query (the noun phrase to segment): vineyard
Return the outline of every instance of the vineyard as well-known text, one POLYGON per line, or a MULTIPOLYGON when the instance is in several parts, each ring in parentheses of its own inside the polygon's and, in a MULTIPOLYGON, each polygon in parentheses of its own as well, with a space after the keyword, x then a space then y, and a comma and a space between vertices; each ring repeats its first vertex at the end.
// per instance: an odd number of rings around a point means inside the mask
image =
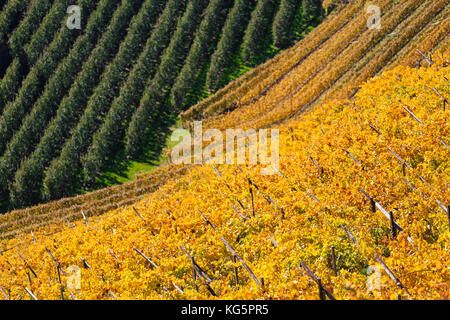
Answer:
POLYGON ((214 0, 76 1, 81 11, 81 30, 66 28, 68 1, 43 1, 0 0, 0 210, 14 210, 0 215, 0 299, 83 299, 121 299, 449 299, 450 281, 449 131, 450 5, 446 0, 369 1, 380 9, 380 28, 368 28, 368 1, 214 0), (165 147, 165 136, 179 119, 183 127, 192 128, 193 120, 202 120, 203 129, 279 129, 279 168, 274 175, 260 175, 264 165, 177 165, 170 163, 140 174, 132 182, 95 190, 104 171, 165 147), (70 286, 74 274, 80 275, 81 284, 70 286))
POLYGON ((161 136, 173 123, 177 114, 219 89, 235 78, 287 48, 320 22, 324 12, 318 1, 293 2, 286 0, 210 0, 160 0, 130 1, 108 0, 50 1, 9 0, 2 5, 0 14, 0 203, 3 211, 58 199, 95 189, 99 178, 106 169, 117 168, 131 159, 140 159, 147 154, 161 150, 161 136), (79 28, 69 28, 70 15, 73 5, 79 9, 79 28))
POLYGON ((310 36, 300 42, 292 49, 299 53, 291 53, 282 63, 274 65, 276 71, 265 73, 271 67, 255 69, 253 81, 259 85, 248 87, 246 82, 239 88, 224 88, 220 97, 205 100, 182 114, 182 118, 187 122, 202 118, 205 126, 215 128, 231 128, 237 126, 247 128, 261 128, 297 117, 306 110, 334 98, 351 98, 357 91, 360 84, 381 72, 388 65, 392 67, 398 64, 414 65, 423 59, 419 52, 429 52, 441 47, 444 51, 449 45, 448 31, 450 22, 448 18, 450 7, 447 1, 403 1, 396 3, 382 0, 375 2, 381 9, 383 22, 380 30, 371 30, 366 27, 365 1, 354 1, 353 5, 347 7, 335 17, 331 16, 312 32, 310 36), (409 56, 400 61, 396 56, 398 52, 407 52, 409 56), (230 113, 230 105, 235 107, 230 113))
POLYGON ((429 59, 432 65, 419 68, 398 66, 365 83, 351 100, 339 99, 324 104, 296 120, 280 125, 280 167, 277 175, 263 176, 259 174, 261 166, 207 165, 191 166, 182 177, 172 180, 153 193, 145 196, 138 202, 97 217, 90 217, 79 211, 79 220, 56 223, 2 242, 0 289, 4 299, 333 299, 448 299, 450 290, 450 218, 448 205, 448 128, 449 56, 437 53, 429 59), (81 287, 69 288, 65 283, 76 265, 81 271, 81 287))

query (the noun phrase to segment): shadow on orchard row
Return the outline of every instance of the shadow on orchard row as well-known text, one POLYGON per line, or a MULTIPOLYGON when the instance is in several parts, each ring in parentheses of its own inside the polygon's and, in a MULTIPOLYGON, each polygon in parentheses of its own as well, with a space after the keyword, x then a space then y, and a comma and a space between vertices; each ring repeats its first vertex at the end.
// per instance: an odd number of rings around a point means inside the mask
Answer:
POLYGON ((171 132, 171 128, 176 122, 176 116, 172 114, 163 113, 157 115, 148 126, 148 129, 145 134, 145 141, 149 141, 142 149, 138 156, 129 159, 124 152, 124 144, 119 145, 115 152, 115 157, 109 161, 102 172, 104 173, 97 180, 93 186, 89 186, 83 191, 85 192, 107 187, 123 183, 113 176, 114 175, 124 178, 128 178, 127 174, 131 166, 133 161, 153 166, 158 166, 161 162, 161 156, 167 145, 167 139, 171 132))

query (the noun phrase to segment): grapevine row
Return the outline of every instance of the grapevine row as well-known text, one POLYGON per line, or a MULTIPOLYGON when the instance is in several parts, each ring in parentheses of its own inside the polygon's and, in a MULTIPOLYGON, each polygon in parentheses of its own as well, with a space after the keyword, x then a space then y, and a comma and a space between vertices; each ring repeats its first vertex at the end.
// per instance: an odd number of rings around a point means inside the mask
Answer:
MULTIPOLYGON (((45 83, 49 79, 61 60, 65 57, 70 49, 72 42, 77 36, 77 32, 64 28, 62 32, 58 33, 58 37, 54 39, 45 52, 30 71, 22 84, 21 88, 17 94, 15 100, 10 102, 6 105, 0 118, 0 154, 3 154, 6 145, 12 136, 15 130, 17 130, 24 116, 30 109, 39 96, 44 87, 45 83)), ((92 36, 101 34, 101 26, 105 26, 108 19, 113 11, 114 3, 101 1, 94 14, 94 18, 90 18, 92 27, 86 30, 87 34, 92 36)), ((87 0, 83 1, 82 8, 84 8, 93 2, 87 0)))

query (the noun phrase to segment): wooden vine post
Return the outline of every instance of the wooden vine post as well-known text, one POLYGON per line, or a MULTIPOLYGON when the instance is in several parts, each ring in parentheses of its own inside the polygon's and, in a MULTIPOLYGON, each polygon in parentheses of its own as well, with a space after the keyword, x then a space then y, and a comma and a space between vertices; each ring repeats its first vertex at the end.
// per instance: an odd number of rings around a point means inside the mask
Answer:
POLYGON ((401 282, 393 273, 387 266, 378 254, 375 254, 374 256, 375 260, 379 263, 388 275, 395 283, 398 287, 402 289, 411 297, 412 297, 408 290, 407 289, 401 282))
MULTIPOLYGON (((151 270, 159 268, 158 267, 155 263, 138 249, 136 248, 134 248, 135 252, 136 252, 140 255, 147 261, 150 266, 151 270)), ((176 290, 180 292, 182 294, 185 292, 173 282, 172 283, 172 284, 176 290)), ((167 290, 164 286, 163 288, 164 288, 167 290)))
MULTIPOLYGON (((239 283, 238 272, 238 267, 235 265, 234 268, 235 283, 236 287, 239 283)), ((232 259, 233 263, 236 264, 237 260, 235 255, 232 255, 232 259)))
MULTIPOLYGON (((397 234, 397 231, 402 232, 403 230, 395 221, 392 216, 392 219, 390 215, 390 214, 380 203, 376 202, 374 202, 375 206, 375 208, 379 210, 385 217, 391 221, 391 225, 393 225, 393 227, 391 227, 392 233, 393 235, 394 233, 394 228, 395 230, 395 234, 397 234)), ((372 199, 362 188, 359 188, 359 191, 364 194, 367 198, 372 199)), ((407 239, 409 243, 413 244, 415 242, 410 238, 412 237, 407 236, 407 239)))
POLYGON ((336 262, 335 247, 333 246, 331 246, 331 260, 332 268, 336 277, 338 274, 337 265, 336 267, 336 262))
POLYGON ((91 267, 84 258, 80 258, 83 264, 83 267, 86 269, 92 269, 91 267))
POLYGON ((253 279, 258 285, 262 287, 262 283, 255 275, 242 258, 238 255, 237 255, 235 251, 228 243, 224 238, 225 237, 220 237, 220 238, 227 248, 231 253, 242 265, 247 271, 253 279))
POLYGON ((201 280, 211 294, 216 297, 218 296, 215 292, 211 287, 210 284, 212 280, 208 275, 198 264, 195 260, 193 256, 191 256, 183 246, 180 246, 181 249, 186 255, 190 260, 192 265, 193 271, 193 279, 197 290, 198 292, 198 288, 195 282, 197 278, 201 280))
POLYGON ((6 299, 6 300, 10 300, 10 297, 9 296, 3 287, 0 285, 0 290, 6 299))
POLYGON ((38 300, 38 298, 34 295, 32 291, 26 287, 25 288, 26 292, 28 293, 33 300, 38 300))
POLYGON ((403 109, 406 110, 409 115, 415 119, 418 123, 422 124, 422 121, 411 111, 405 106, 403 106, 403 109))
POLYGON ((133 209, 140 219, 145 223, 146 221, 141 215, 135 208, 136 207, 132 206, 133 209))
POLYGON ((87 228, 88 226, 88 222, 86 217, 83 211, 81 211, 83 217, 84 223, 86 226, 87 228))
POLYGON ((60 272, 60 268, 57 266, 58 281, 60 285, 60 298, 61 300, 65 300, 64 297, 64 289, 61 278, 60 272))
POLYGON ((135 248, 133 249, 147 261, 151 268, 151 269, 158 268, 158 266, 149 258, 142 253, 139 249, 135 248))
POLYGON ((450 205, 447 205, 447 213, 448 219, 449 229, 450 231, 450 205))
MULTIPOLYGON (((255 213, 254 198, 252 186, 249 182, 249 191, 251 196, 252 212, 252 216, 255 217, 255 213)), ((249 181, 250 183, 250 180, 249 181)))
POLYGON ((318 278, 317 281, 318 286, 319 290, 319 296, 320 300, 326 300, 326 297, 323 285, 322 286, 322 282, 320 278, 318 278))
POLYGON ((284 219, 285 217, 285 212, 283 208, 279 207, 269 195, 261 190, 260 189, 249 177, 248 179, 249 183, 254 186, 256 190, 260 192, 265 200, 270 204, 271 204, 277 208, 277 209, 281 214, 281 218, 284 219))
POLYGON ((300 265, 313 280, 318 286, 319 290, 319 296, 321 300, 326 300, 326 296, 327 297, 331 300, 336 300, 336 299, 328 289, 324 287, 320 278, 317 277, 306 265, 302 260, 299 261, 300 265))
POLYGON ((26 271, 28 281, 30 285, 31 287, 32 285, 32 281, 30 275, 28 271, 26 271))
POLYGON ((446 104, 450 104, 449 103, 446 98, 441 95, 438 91, 438 90, 433 87, 432 86, 432 90, 443 100, 443 110, 444 112, 446 108, 446 104))
POLYGON ((309 157, 313 163, 317 168, 319 173, 319 175, 323 175, 324 174, 324 170, 317 162, 312 156, 309 156, 309 157))
MULTIPOLYGON (((21 259, 24 263, 24 264, 31 272, 35 277, 36 278, 38 278, 37 274, 35 272, 32 268, 28 263, 25 258, 21 255, 19 251, 17 251, 17 253, 21 259)), ((29 281, 31 285, 31 280, 29 277, 29 281)))
POLYGON ((397 235, 397 229, 396 227, 394 218, 393 213, 391 210, 389 213, 390 220, 391 232, 393 238, 395 238, 397 235))
POLYGON ((59 262, 55 259, 51 252, 48 248, 45 248, 45 249, 52 259, 58 268, 60 269, 64 276, 67 276, 66 272, 64 270, 61 266, 59 262))
POLYGON ((432 66, 434 63, 423 53, 418 49, 416 49, 416 50, 429 65, 432 66))
POLYGON ((372 212, 376 212, 376 203, 374 199, 361 188, 359 188, 359 191, 369 199, 371 206, 371 210, 372 212))
POLYGON ((117 300, 117 298, 115 294, 114 294, 110 289, 109 294, 114 300, 117 300))

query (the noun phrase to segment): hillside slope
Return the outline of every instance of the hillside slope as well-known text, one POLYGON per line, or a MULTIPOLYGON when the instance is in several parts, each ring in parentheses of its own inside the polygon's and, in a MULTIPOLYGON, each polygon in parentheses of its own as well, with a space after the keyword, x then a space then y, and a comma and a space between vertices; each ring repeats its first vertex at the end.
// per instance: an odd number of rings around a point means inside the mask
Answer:
POLYGON ((164 146, 164 136, 173 124, 178 113, 218 90, 230 81, 288 47, 322 20, 322 9, 319 1, 305 1, 296 6, 293 13, 286 15, 286 0, 147 0, 143 1, 105 0, 51 1, 7 0, 0 14, 0 210, 5 211, 54 200, 99 188, 101 175, 109 170, 120 174, 135 162, 150 163, 164 146), (278 19, 282 19, 288 25, 272 27, 278 19))
POLYGON ((319 299, 319 292, 315 277, 319 277, 330 299, 448 299, 450 290, 450 235, 448 178, 450 171, 447 122, 450 111, 441 96, 448 100, 450 91, 448 55, 435 54, 433 65, 416 69, 400 65, 365 83, 351 100, 341 99, 326 103, 297 119, 280 126, 280 167, 278 175, 260 176, 261 166, 207 165, 192 167, 187 174, 166 184, 134 205, 70 224, 56 224, 1 243, 0 270, 0 288, 6 298, 29 299, 25 287, 39 299, 112 299, 230 299, 319 299), (81 269, 81 287, 77 290, 61 285, 58 279, 57 265, 61 272, 62 284, 73 265, 81 269), (306 269, 316 276, 310 277, 306 269))

